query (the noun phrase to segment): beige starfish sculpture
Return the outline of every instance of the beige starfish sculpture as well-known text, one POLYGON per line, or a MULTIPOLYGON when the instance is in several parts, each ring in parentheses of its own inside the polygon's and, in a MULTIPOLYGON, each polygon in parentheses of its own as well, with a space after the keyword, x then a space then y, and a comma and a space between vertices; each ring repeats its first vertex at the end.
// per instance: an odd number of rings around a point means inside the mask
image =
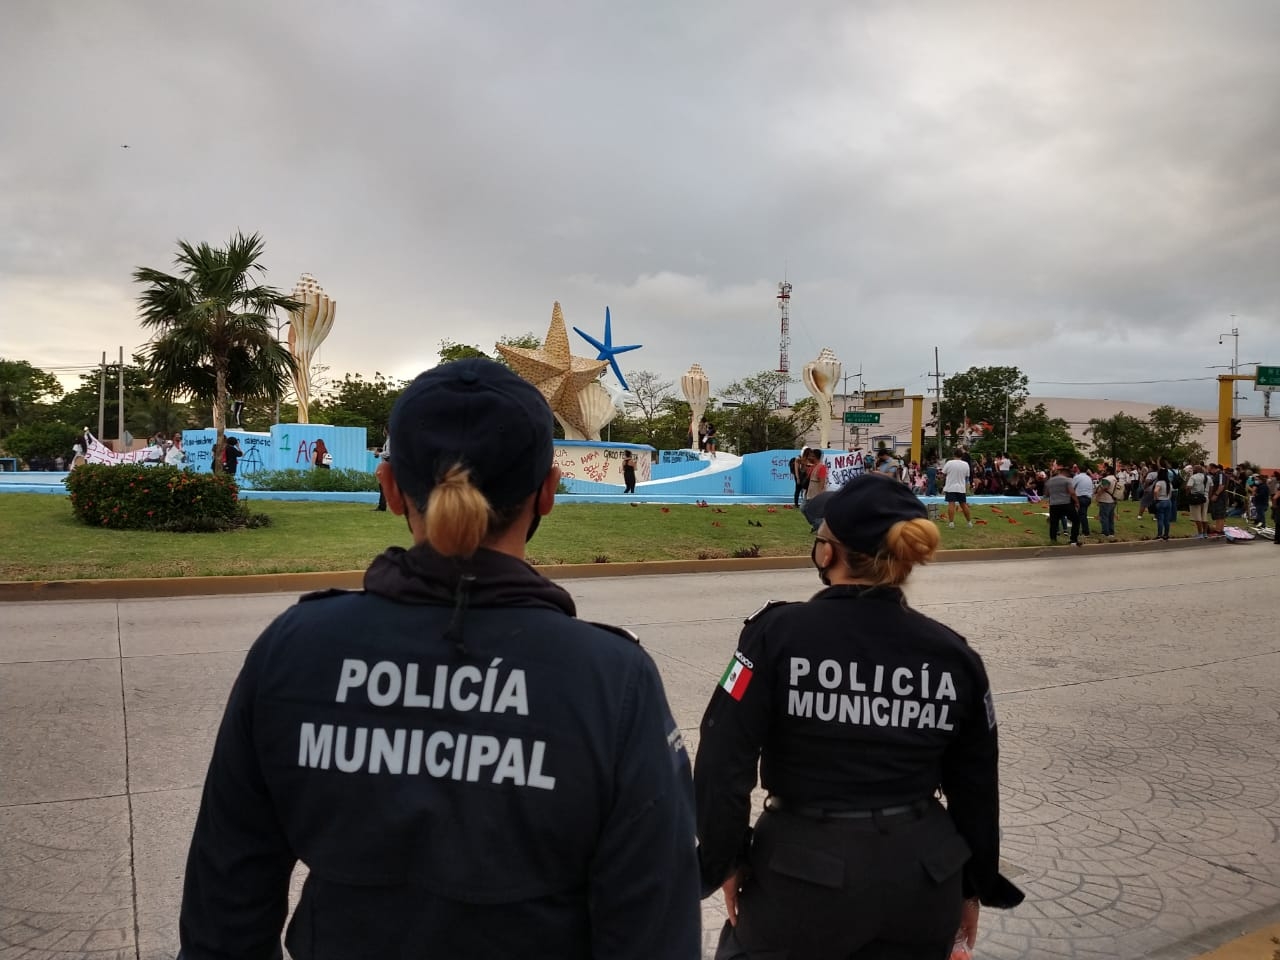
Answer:
POLYGON ((565 322, 559 302, 555 302, 550 326, 542 348, 536 350, 499 344, 495 347, 507 360, 515 372, 536 386, 546 399, 553 412, 565 428, 567 437, 572 432, 578 434, 577 438, 590 439, 591 431, 585 419, 579 397, 582 391, 595 383, 608 365, 607 361, 595 361, 571 355, 565 322))

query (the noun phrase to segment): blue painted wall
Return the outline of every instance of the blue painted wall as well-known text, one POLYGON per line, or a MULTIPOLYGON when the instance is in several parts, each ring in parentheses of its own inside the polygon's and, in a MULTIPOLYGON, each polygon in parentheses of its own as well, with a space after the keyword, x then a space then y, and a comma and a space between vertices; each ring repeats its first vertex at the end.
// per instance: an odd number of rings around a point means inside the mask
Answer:
MULTIPOLYGON (((367 448, 366 430, 362 428, 311 424, 276 424, 269 433, 253 433, 237 430, 226 430, 227 435, 237 437, 243 454, 238 466, 237 481, 246 484, 251 483, 252 474, 260 470, 312 469, 311 462, 317 440, 323 439, 333 459, 332 468, 372 471, 378 460, 367 448)), ((212 428, 183 431, 183 445, 189 468, 199 472, 210 472, 216 432, 212 428)))

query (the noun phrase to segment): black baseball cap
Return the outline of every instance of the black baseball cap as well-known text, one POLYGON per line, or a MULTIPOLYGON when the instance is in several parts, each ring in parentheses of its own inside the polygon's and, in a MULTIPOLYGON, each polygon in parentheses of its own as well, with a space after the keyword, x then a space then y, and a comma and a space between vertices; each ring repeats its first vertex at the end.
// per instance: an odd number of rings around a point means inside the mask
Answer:
POLYGON ((928 511, 920 500, 903 484, 884 474, 862 474, 845 483, 825 505, 823 519, 834 537, 850 550, 871 556, 878 554, 889 529, 899 521, 928 518, 928 511))
POLYGON ((391 468, 399 489, 421 507, 446 470, 458 461, 470 470, 471 480, 496 510, 511 507, 536 492, 552 467, 554 450, 553 415, 543 395, 533 385, 503 365, 482 357, 446 362, 417 376, 405 389, 392 409, 389 426, 391 468))

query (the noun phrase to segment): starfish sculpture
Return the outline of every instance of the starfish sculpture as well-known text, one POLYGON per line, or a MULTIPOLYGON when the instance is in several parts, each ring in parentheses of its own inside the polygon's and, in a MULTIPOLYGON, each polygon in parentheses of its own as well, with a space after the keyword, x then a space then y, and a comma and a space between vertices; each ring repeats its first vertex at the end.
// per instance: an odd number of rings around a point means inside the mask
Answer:
POLYGON ((603 342, 597 340, 575 326, 574 331, 599 351, 597 360, 608 362, 624 391, 630 390, 623 376, 616 359, 616 355, 641 348, 640 344, 614 347, 612 343, 610 310, 607 306, 603 342))
POLYGON ((596 381, 609 364, 602 361, 593 361, 571 355, 565 323, 559 302, 555 302, 550 326, 542 348, 536 350, 499 344, 495 347, 508 361, 514 371, 535 385, 546 399, 553 412, 563 423, 585 436, 589 434, 579 399, 580 392, 596 381))

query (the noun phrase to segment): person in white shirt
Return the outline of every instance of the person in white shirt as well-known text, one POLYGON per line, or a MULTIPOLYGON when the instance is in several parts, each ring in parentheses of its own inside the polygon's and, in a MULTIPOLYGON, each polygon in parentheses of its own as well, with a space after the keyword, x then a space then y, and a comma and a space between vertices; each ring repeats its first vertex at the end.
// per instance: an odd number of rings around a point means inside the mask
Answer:
POLYGON ((970 509, 967 503, 967 494, 970 475, 970 465, 961 458, 961 452, 958 448, 953 451, 953 457, 943 465, 944 484, 943 491, 948 513, 948 527, 955 528, 954 518, 957 504, 965 516, 969 527, 973 527, 970 509))
POLYGON ((1080 533, 1086 536, 1090 534, 1088 511, 1092 503, 1095 486, 1094 482, 1087 469, 1081 470, 1073 465, 1072 487, 1076 494, 1079 505, 1078 509, 1080 517, 1080 533))

